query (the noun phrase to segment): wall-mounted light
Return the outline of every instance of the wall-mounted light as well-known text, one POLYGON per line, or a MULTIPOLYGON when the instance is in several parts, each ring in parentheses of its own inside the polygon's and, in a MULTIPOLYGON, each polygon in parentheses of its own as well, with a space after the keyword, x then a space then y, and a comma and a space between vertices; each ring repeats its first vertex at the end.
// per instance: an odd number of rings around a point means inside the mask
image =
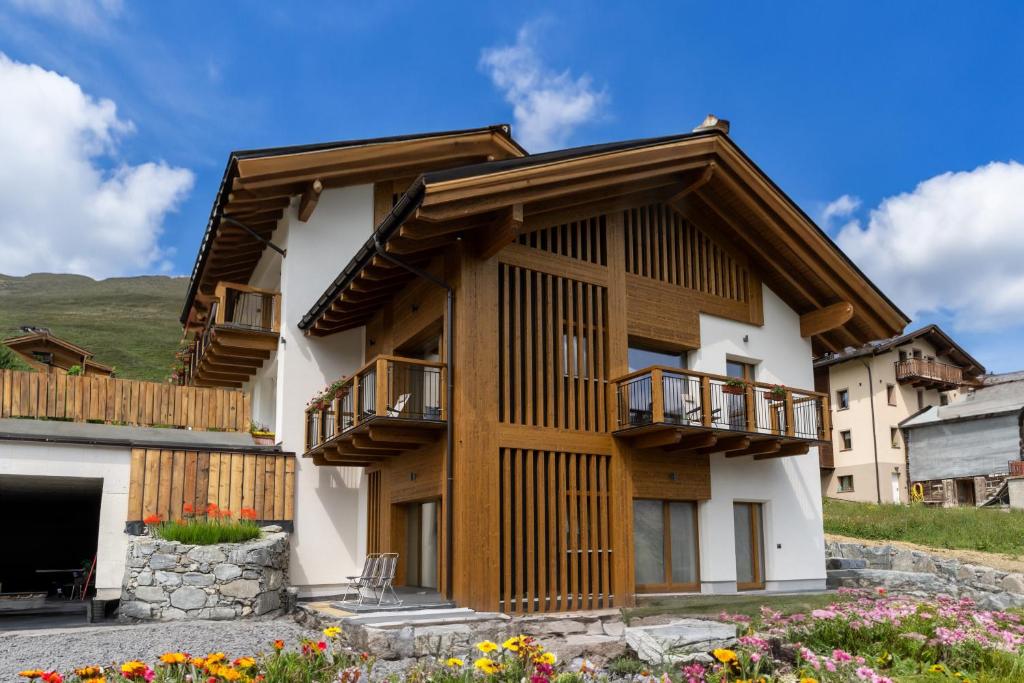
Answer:
POLYGON ((376 342, 375 339, 371 338, 368 343, 369 343, 369 346, 375 346, 376 342))
POLYGON ((743 340, 744 344, 745 343, 749 342, 749 335, 744 335, 743 340))
POLYGON ((671 472, 669 475, 669 479, 674 482, 678 480, 678 477, 676 472, 671 472))
POLYGON ((417 477, 417 476, 416 472, 411 472, 410 475, 410 481, 415 481, 417 477))

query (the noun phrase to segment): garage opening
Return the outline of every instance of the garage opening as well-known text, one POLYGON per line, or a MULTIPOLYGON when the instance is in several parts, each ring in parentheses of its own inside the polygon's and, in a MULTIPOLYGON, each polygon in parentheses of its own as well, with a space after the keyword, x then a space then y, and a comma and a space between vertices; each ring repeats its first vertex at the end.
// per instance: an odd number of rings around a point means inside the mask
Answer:
POLYGON ((5 540, 12 551, 0 554, 0 594, 23 593, 46 593, 51 601, 79 597, 97 550, 103 479, 99 478, 44 476, 0 475, 0 520, 4 521, 5 540))

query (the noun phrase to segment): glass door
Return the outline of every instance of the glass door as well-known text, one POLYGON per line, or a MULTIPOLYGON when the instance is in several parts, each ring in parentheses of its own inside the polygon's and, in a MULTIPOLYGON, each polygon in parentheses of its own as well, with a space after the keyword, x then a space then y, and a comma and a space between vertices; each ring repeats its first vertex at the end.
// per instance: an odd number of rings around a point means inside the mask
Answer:
POLYGON ((657 592, 696 591, 700 590, 696 504, 692 502, 656 500, 634 500, 635 583, 637 592, 657 592))
POLYGON ((437 501, 429 501, 406 506, 406 567, 405 584, 409 586, 438 589, 438 535, 440 506, 437 501))
POLYGON ((737 575, 737 590, 764 589, 763 507, 758 503, 738 503, 734 504, 734 526, 737 575))

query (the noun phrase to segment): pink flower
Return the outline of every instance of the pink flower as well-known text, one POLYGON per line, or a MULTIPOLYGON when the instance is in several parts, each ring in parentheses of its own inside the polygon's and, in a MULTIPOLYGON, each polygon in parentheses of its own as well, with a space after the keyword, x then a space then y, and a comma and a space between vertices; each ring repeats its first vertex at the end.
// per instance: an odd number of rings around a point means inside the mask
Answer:
POLYGON ((857 677, 862 680, 871 680, 876 676, 873 670, 865 666, 861 666, 855 672, 857 677))
POLYGON ((847 662, 852 661, 853 657, 848 653, 840 649, 834 649, 832 655, 832 659, 837 662, 847 662))

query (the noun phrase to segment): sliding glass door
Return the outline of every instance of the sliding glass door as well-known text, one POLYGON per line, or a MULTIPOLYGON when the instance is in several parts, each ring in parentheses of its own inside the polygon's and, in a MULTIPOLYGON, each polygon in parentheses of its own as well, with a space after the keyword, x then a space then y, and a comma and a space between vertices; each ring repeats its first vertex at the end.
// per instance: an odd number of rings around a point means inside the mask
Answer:
POLYGON ((635 583, 637 592, 657 592, 696 591, 700 590, 696 504, 692 502, 656 500, 634 500, 635 583))

